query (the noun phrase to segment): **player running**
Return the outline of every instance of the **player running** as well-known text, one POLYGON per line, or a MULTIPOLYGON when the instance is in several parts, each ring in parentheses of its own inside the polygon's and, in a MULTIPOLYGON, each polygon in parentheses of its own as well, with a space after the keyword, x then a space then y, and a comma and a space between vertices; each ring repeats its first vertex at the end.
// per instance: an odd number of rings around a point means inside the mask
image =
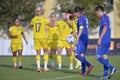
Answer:
POLYGON ((19 62, 18 66, 21 70, 22 66, 22 55, 23 47, 22 36, 25 41, 27 45, 28 43, 24 34, 23 28, 20 24, 20 20, 17 18, 15 18, 14 21, 14 25, 10 27, 9 31, 9 35, 11 39, 11 48, 13 56, 14 67, 12 68, 16 69, 17 67, 17 58, 16 60, 17 53, 18 51, 18 62, 19 62))
MULTIPOLYGON (((77 32, 76 34, 77 30, 77 19, 74 15, 74 11, 71 9, 70 8, 67 12, 67 16, 68 15, 70 20, 71 20, 72 23, 71 28, 72 26, 72 30, 71 34, 73 34, 76 39, 77 35, 77 32)), ((74 49, 75 43, 73 43, 71 47, 71 51, 72 57, 76 62, 76 66, 73 68, 81 68, 81 63, 76 57, 75 59, 74 49)))
POLYGON ((83 15, 83 8, 81 7, 76 6, 74 9, 74 11, 77 18, 78 16, 77 27, 77 34, 78 34, 76 42, 75 51, 76 58, 81 61, 82 65, 82 72, 81 72, 78 74, 79 76, 84 75, 88 75, 91 70, 93 69, 94 65, 91 64, 86 60, 85 55, 87 48, 89 38, 88 37, 88 21, 87 17, 83 15), (86 65, 88 68, 87 72, 86 70, 86 65))
POLYGON ((62 49, 65 48, 67 53, 69 57, 70 65, 69 69, 73 69, 73 65, 71 51, 71 46, 68 42, 67 44, 66 37, 71 34, 70 29, 71 28, 69 24, 70 24, 70 22, 67 18, 67 16, 66 12, 62 12, 62 19, 64 19, 57 22, 59 23, 57 23, 59 27, 59 34, 60 32, 59 37, 57 48, 58 54, 57 58, 58 62, 58 69, 61 69, 61 65, 62 59, 61 57, 62 49))
POLYGON ((114 74, 116 70, 116 68, 111 65, 108 60, 109 49, 110 47, 111 35, 111 31, 110 20, 109 15, 108 17, 106 13, 104 13, 104 8, 101 6, 97 6, 95 9, 95 11, 98 17, 100 17, 100 25, 99 34, 99 38, 97 43, 98 45, 97 50, 96 54, 97 52, 96 56, 98 60, 98 61, 102 63, 104 68, 104 73, 102 77, 99 77, 99 79, 108 79, 109 78, 110 79, 114 74), (108 75, 108 70, 110 70, 110 75, 108 75))
POLYGON ((43 10, 38 8, 37 11, 37 16, 35 16, 32 20, 30 24, 32 28, 33 26, 34 36, 34 48, 36 51, 36 57, 37 67, 37 71, 40 72, 41 71, 40 60, 41 58, 40 57, 41 49, 43 49, 44 53, 44 72, 47 72, 48 70, 47 66, 48 62, 48 58, 47 47, 47 36, 46 27, 48 23, 48 20, 44 17, 42 16, 43 12, 43 10))
POLYGON ((56 17, 56 13, 51 13, 50 16, 50 21, 48 25, 48 48, 50 55, 50 57, 52 60, 51 68, 54 69, 55 68, 56 56, 57 58, 56 53, 56 52, 58 40, 58 35, 59 37, 58 32, 58 27, 56 17))

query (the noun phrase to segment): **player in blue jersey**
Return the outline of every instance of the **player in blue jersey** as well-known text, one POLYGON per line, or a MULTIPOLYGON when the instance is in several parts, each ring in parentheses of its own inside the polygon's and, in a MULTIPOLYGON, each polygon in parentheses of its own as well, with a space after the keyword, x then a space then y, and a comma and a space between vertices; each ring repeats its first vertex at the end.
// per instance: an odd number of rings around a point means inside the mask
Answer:
POLYGON ((82 72, 81 72, 77 75, 81 75, 79 76, 84 75, 88 75, 93 68, 94 66, 95 65, 91 64, 86 60, 85 55, 86 52, 89 39, 88 36, 88 28, 89 24, 88 26, 88 21, 87 17, 83 14, 83 8, 81 7, 76 6, 74 9, 75 14, 78 19, 77 24, 77 31, 78 37, 77 35, 76 45, 74 50, 75 52, 76 58, 81 61, 82 65, 82 72), (86 65, 88 68, 86 72, 86 65))
POLYGON ((116 70, 116 68, 111 65, 108 60, 108 55, 110 46, 111 36, 111 31, 110 22, 110 18, 106 15, 108 14, 104 13, 104 8, 101 6, 97 6, 95 9, 95 11, 98 17, 100 17, 100 23, 99 36, 98 43, 97 41, 98 46, 96 50, 96 54, 97 52, 96 56, 98 60, 98 61, 102 63, 104 68, 104 73, 102 77, 99 77, 99 79, 106 79, 111 78, 114 74, 116 70), (108 75, 108 70, 110 70, 110 75, 108 75))

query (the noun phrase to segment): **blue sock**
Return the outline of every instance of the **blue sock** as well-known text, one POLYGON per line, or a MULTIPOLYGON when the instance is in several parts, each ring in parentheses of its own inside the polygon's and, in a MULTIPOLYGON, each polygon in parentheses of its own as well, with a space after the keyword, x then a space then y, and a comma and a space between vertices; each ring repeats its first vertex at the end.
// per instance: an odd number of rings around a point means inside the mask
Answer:
POLYGON ((82 73, 85 73, 86 72, 86 68, 85 64, 82 63, 82 73))
POLYGON ((85 58, 85 62, 86 66, 90 66, 91 65, 85 58))
POLYGON ((108 59, 105 59, 105 66, 107 66, 111 71, 113 68, 113 66, 109 63, 108 59))
POLYGON ((91 64, 85 59, 86 58, 79 55, 76 55, 76 58, 82 62, 85 66, 90 66, 91 64))
POLYGON ((108 76, 108 66, 107 68, 104 64, 104 75, 102 76, 108 76))
POLYGON ((84 64, 85 64, 84 61, 85 60, 84 57, 83 57, 79 55, 74 56, 79 60, 84 64))
POLYGON ((103 57, 100 57, 98 60, 104 65, 110 69, 111 71, 113 68, 113 66, 109 63, 108 59, 104 59, 103 57))

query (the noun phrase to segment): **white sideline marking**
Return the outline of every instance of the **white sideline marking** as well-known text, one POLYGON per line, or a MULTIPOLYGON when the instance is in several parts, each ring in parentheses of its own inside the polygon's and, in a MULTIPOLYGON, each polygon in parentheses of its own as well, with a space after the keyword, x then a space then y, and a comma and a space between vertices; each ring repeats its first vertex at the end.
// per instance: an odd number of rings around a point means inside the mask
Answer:
MULTIPOLYGON (((75 75, 77 76, 68 76, 55 78, 49 79, 38 79, 41 80, 58 80, 71 78, 78 77, 80 76, 75 75)), ((96 74, 102 74, 102 72, 100 73, 93 73, 93 75, 96 74)), ((120 71, 115 71, 118 73, 120 73, 120 71)))

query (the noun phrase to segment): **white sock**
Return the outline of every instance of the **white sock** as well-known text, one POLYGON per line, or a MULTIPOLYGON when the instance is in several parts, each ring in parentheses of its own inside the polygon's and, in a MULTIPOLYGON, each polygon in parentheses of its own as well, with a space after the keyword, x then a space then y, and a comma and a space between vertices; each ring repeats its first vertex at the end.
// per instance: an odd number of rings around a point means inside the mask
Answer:
POLYGON ((79 62, 78 60, 77 64, 81 64, 80 60, 79 62))
POLYGON ((37 61, 37 68, 40 68, 40 63, 41 62, 37 61))
POLYGON ((19 66, 22 66, 22 62, 19 62, 19 66))
POLYGON ((70 67, 73 67, 73 63, 70 63, 70 67))
POLYGON ((14 66, 17 66, 17 63, 15 61, 14 66))
POLYGON ((61 68, 61 64, 59 62, 58 67, 61 68))
POLYGON ((47 69, 47 62, 44 62, 44 69, 47 69))

